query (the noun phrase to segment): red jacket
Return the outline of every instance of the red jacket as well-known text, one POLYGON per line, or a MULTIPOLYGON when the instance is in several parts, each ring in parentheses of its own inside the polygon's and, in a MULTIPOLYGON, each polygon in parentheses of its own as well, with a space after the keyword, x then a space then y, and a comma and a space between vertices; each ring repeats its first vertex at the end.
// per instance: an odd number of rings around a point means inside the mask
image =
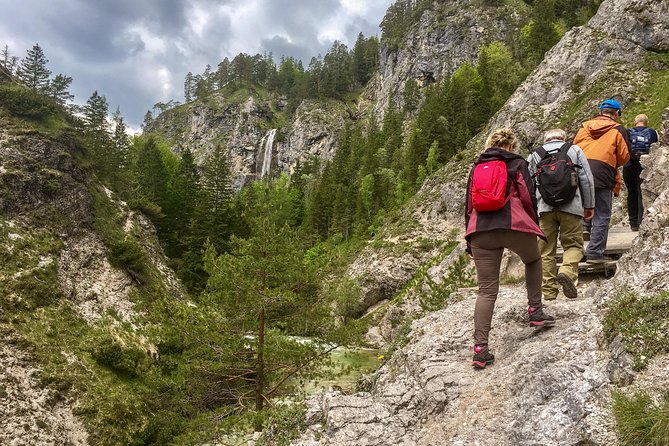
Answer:
POLYGON ((528 168, 528 162, 519 155, 500 148, 489 148, 481 155, 474 165, 487 161, 496 160, 505 160, 507 168, 507 172, 511 180, 509 192, 509 199, 503 208, 497 211, 485 212, 478 212, 473 208, 471 193, 472 176, 474 168, 470 171, 466 194, 465 223, 466 230, 465 237, 469 246, 471 234, 496 229, 508 229, 535 234, 545 240, 545 236, 539 226, 536 210, 537 206, 533 183, 528 168))

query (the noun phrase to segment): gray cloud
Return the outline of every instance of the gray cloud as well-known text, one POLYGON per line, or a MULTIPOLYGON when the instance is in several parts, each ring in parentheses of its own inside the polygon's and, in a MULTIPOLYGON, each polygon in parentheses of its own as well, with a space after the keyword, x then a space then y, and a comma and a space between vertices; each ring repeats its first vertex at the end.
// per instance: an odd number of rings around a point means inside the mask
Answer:
POLYGON ((335 38, 352 47, 359 32, 369 36, 379 33, 378 26, 387 8, 393 0, 285 0, 59 0, 46 2, 41 0, 0 0, 0 46, 8 45, 12 54, 24 58, 26 50, 39 42, 49 60, 49 68, 54 74, 63 73, 74 77, 72 89, 78 103, 84 103, 94 90, 106 96, 112 112, 118 105, 130 124, 138 128, 146 110, 158 101, 179 100, 183 98, 183 80, 186 72, 201 73, 207 63, 215 67, 225 57, 232 58, 241 51, 250 54, 270 52, 278 59, 282 55, 300 58, 307 65, 312 56, 325 55, 335 38))

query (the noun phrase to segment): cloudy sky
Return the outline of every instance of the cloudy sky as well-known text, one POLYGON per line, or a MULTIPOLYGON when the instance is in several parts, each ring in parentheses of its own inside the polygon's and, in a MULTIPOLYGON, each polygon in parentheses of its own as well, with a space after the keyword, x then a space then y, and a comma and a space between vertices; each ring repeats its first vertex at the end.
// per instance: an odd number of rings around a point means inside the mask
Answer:
POLYGON ((183 101, 183 83, 186 72, 201 73, 208 62, 215 68, 224 57, 232 58, 240 52, 251 54, 270 52, 276 57, 287 55, 302 59, 306 65, 312 56, 324 55, 336 39, 352 47, 359 32, 366 36, 380 35, 379 24, 392 0, 0 0, 0 47, 8 46, 11 54, 23 58, 29 48, 38 42, 45 52, 52 75, 62 73, 74 77, 71 90, 77 103, 84 103, 95 89, 107 97, 112 112, 118 107, 131 126, 138 128, 145 113, 155 102, 183 101))

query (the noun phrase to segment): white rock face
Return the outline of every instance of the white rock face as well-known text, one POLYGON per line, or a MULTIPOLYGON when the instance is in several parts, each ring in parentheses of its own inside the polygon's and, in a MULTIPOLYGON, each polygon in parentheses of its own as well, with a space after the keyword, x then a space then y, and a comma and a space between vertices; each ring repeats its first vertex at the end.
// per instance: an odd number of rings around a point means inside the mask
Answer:
POLYGON ((351 444, 380 445, 538 445, 615 444, 615 435, 609 412, 599 404, 608 394, 607 355, 601 344, 601 328, 597 314, 592 313, 593 297, 570 301, 558 300, 547 308, 559 320, 555 328, 537 333, 527 325, 526 293, 523 288, 515 286, 503 289, 498 298, 490 341, 497 362, 481 371, 471 370, 474 292, 469 293, 464 300, 414 323, 408 345, 396 353, 378 372, 371 392, 354 394, 328 393, 311 401, 310 432, 297 445, 346 445, 351 444))
MULTIPOLYGON (((32 351, 32 342, 23 330, 29 329, 32 316, 37 320, 44 315, 45 307, 55 308, 55 303, 42 300, 58 299, 58 304, 73 310, 93 327, 108 313, 119 315, 116 322, 136 323, 134 306, 129 298, 129 292, 139 285, 126 271, 111 267, 107 259, 108 249, 103 243, 103 236, 95 230, 94 200, 91 190, 100 187, 91 171, 75 161, 82 149, 66 138, 53 140, 43 135, 18 135, 0 124, 0 159, 3 165, 0 178, 0 250, 5 260, 0 271, 3 294, 0 309, 0 432, 0 445, 88 445, 88 435, 81 421, 71 410, 77 404, 75 392, 64 391, 41 379, 50 375, 49 364, 40 365, 37 361, 45 359, 32 351), (18 281, 28 278, 28 286, 18 281)), ((158 271, 155 278, 173 298, 183 298, 183 292, 174 274, 168 266, 152 225, 144 217, 132 212, 109 191, 103 188, 100 199, 109 198, 121 217, 115 230, 131 234, 142 247, 146 260, 158 271)), ((79 360, 73 353, 53 351, 53 356, 64 355, 68 365, 79 360)), ((48 335, 34 332, 35 338, 48 335)))
POLYGON ((280 171, 292 173, 298 160, 303 165, 308 160, 315 157, 324 160, 331 160, 337 148, 337 135, 344 127, 348 113, 341 104, 331 104, 333 109, 325 109, 322 104, 315 101, 305 101, 296 110, 294 120, 286 131, 286 137, 284 141, 277 144, 277 163, 280 171))
POLYGON ((34 359, 19 345, 15 345, 11 334, 3 333, 0 340, 0 417, 2 424, 0 431, 0 444, 10 446, 26 445, 43 446, 84 446, 88 444, 88 435, 80 420, 75 417, 69 405, 71 401, 62 401, 54 390, 44 388, 40 381, 40 369, 35 364, 34 359))
POLYGON ((543 131, 554 126, 563 126, 573 136, 583 120, 595 114, 598 105, 604 99, 618 95, 624 105, 636 98, 638 87, 647 79, 647 74, 640 64, 650 51, 667 51, 669 47, 669 19, 666 14, 667 0, 654 1, 644 0, 607 0, 602 3, 598 12, 587 25, 570 30, 556 46, 547 53, 544 60, 510 98, 502 109, 482 133, 486 135, 490 130, 502 126, 510 126, 519 132, 525 143, 539 143, 543 131), (586 99, 574 108, 575 99, 586 99))
POLYGON ((469 0, 454 0, 447 2, 433 2, 431 8, 425 11, 415 29, 410 33, 399 49, 395 50, 384 46, 381 50, 378 75, 369 88, 369 95, 373 103, 373 109, 377 117, 382 116, 392 97, 402 98, 406 82, 412 78, 421 88, 451 75, 465 62, 475 64, 482 46, 494 41, 509 41, 519 33, 521 17, 514 6, 482 7, 481 2, 469 0))
MULTIPOLYGON (((241 104, 228 104, 222 94, 214 93, 208 99, 206 105, 198 102, 181 106, 177 109, 169 110, 160 115, 150 129, 171 138, 175 143, 173 150, 177 153, 187 147, 192 151, 199 165, 203 162, 216 144, 224 144, 227 149, 232 171, 234 176, 233 187, 238 190, 251 180, 261 179, 263 164, 273 173, 293 171, 298 160, 302 164, 313 156, 327 161, 332 158, 337 146, 337 137, 350 113, 343 104, 332 101, 305 100, 296 110, 292 120, 282 128, 273 129, 274 112, 271 103, 250 97, 241 104), (272 131, 276 133, 269 164, 265 160, 265 142, 268 134, 272 131)), ((279 98, 274 106, 281 107, 282 102, 279 98)))

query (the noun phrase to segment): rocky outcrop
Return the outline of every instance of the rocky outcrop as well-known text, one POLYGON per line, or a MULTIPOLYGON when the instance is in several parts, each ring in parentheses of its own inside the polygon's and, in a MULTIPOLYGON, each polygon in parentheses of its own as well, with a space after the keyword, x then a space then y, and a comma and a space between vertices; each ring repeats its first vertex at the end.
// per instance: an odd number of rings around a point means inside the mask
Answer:
MULTIPOLYGON (((75 364, 81 368, 91 353, 80 345, 69 350, 52 341, 69 328, 62 325, 74 322, 82 324, 79 333, 83 338, 99 330, 104 319, 105 327, 125 325, 129 331, 141 330, 133 294, 140 288, 137 280, 128 270, 110 265, 110 232, 134 241, 151 272, 155 291, 177 298, 183 298, 183 292, 160 247, 153 226, 142 216, 132 212, 109 191, 98 183, 89 167, 87 150, 77 143, 79 137, 70 130, 49 131, 34 128, 31 123, 2 117, 0 121, 0 288, 0 416, 3 427, 0 431, 0 444, 63 445, 88 445, 88 434, 77 412, 79 394, 67 391, 72 384, 59 372, 75 364)), ((95 372, 86 367, 89 376, 95 372)))
POLYGON ((391 98, 402 98, 406 82, 410 80, 415 80, 419 87, 424 87, 451 75, 465 62, 475 64, 482 46, 494 41, 511 42, 519 33, 524 19, 522 10, 510 5, 487 6, 476 0, 457 0, 455 1, 434 1, 430 8, 425 11, 418 22, 407 36, 400 48, 396 49, 384 45, 381 49, 378 74, 368 88, 368 93, 376 116, 382 116, 388 105, 391 98))
POLYGON ((351 118, 352 112, 345 104, 336 102, 322 102, 306 100, 296 110, 293 120, 285 130, 285 136, 283 141, 278 142, 276 148, 278 169, 282 172, 292 173, 298 161, 303 165, 305 161, 314 158, 322 160, 331 160, 337 148, 337 140, 347 121, 351 118))
POLYGON ((608 409, 599 403, 608 396, 608 379, 605 349, 596 340, 602 337, 597 315, 589 311, 593 300, 559 301, 549 307, 560 323, 551 331, 537 332, 527 326, 525 291, 519 287, 508 287, 500 293, 495 312, 492 343, 497 360, 494 366, 479 372, 471 370, 472 320, 475 292, 466 294, 465 299, 414 323, 408 345, 395 354, 377 373, 372 391, 346 395, 337 392, 324 394, 312 401, 309 415, 310 431, 297 445, 454 445, 486 444, 495 445, 571 445, 582 444, 605 445, 615 444, 615 435, 608 409))
POLYGON ((71 401, 63 401, 58 392, 40 385, 41 369, 36 365, 35 360, 9 333, 4 333, 0 339, 0 416, 3 421, 3 427, 0 431, 0 444, 13 445, 23 444, 42 445, 63 445, 84 446, 88 444, 88 435, 82 423, 72 412, 71 401))
POLYGON ((227 149, 234 178, 233 186, 237 191, 250 181, 261 178, 264 171, 292 173, 298 161, 303 165, 308 160, 314 157, 328 161, 333 155, 337 145, 337 138, 351 114, 344 104, 336 101, 325 101, 306 100, 297 109, 293 115, 288 116, 284 109, 285 103, 281 98, 265 100, 253 93, 241 100, 226 98, 221 92, 215 92, 206 98, 165 111, 145 130, 163 135, 171 141, 173 150, 178 153, 186 147, 191 150, 201 165, 216 144, 223 144, 227 149), (274 136, 271 141, 268 137, 271 131, 274 136))
POLYGON ((484 134, 493 128, 505 125, 516 129, 527 144, 538 142, 543 131, 552 126, 563 126, 574 135, 581 121, 596 113, 596 106, 605 98, 617 97, 625 106, 639 99, 641 87, 649 77, 652 64, 644 63, 653 52, 669 52, 669 20, 664 12, 667 6, 667 1, 626 0, 603 2, 598 12, 587 25, 570 30, 557 45, 546 54, 544 62, 531 74, 506 103, 495 119, 491 120, 484 134))
MULTIPOLYGON (((97 319, 108 310, 114 310, 120 315, 130 316, 131 304, 127 294, 138 285, 127 272, 111 266, 107 258, 108 248, 104 245, 102 237, 95 229, 94 201, 92 193, 96 188, 92 173, 80 167, 76 157, 85 155, 84 149, 76 144, 74 135, 66 134, 57 139, 33 135, 21 136, 10 131, 0 131, 0 186, 2 218, 0 224, 9 228, 9 233, 16 236, 8 239, 6 249, 11 253, 14 249, 12 245, 34 243, 37 250, 46 240, 55 246, 49 251, 40 253, 38 265, 45 268, 56 265, 60 287, 64 295, 76 302, 82 315, 91 320, 97 319)), ((182 296, 183 292, 160 247, 154 228, 145 217, 131 211, 108 190, 101 186, 101 200, 107 200, 121 218, 123 231, 128 234, 135 233, 147 254, 147 259, 161 275, 162 280, 171 294, 176 297, 182 296)))

